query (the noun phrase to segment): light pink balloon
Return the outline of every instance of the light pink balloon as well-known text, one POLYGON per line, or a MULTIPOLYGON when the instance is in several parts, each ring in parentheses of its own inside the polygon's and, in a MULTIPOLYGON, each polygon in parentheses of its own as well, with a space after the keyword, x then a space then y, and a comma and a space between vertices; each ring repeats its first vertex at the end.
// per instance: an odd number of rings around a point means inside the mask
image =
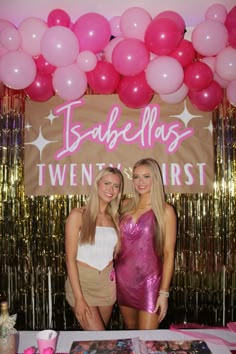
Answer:
POLYGON ((0 32, 4 29, 9 26, 11 27, 13 24, 9 21, 4 19, 0 19, 0 32))
POLYGON ((215 63, 216 57, 205 57, 201 59, 201 63, 202 62, 208 65, 214 74, 215 70, 215 63))
POLYGON ((7 50, 12 51, 18 50, 21 44, 21 36, 17 28, 13 25, 5 27, 1 32, 0 30, 0 42, 7 50))
POLYGON ((8 51, 0 42, 0 57, 8 52, 8 51))
POLYGON ((95 54, 92 52, 87 50, 79 53, 76 61, 80 70, 84 72, 88 72, 92 70, 96 67, 97 62, 97 58, 95 54))
POLYGON ((87 88, 87 78, 85 72, 81 71, 76 63, 74 63, 66 67, 57 68, 54 73, 52 83, 53 83, 53 87, 55 91, 62 99, 67 100, 74 100, 79 98, 84 95, 87 88))
POLYGON ((55 26, 47 29, 41 41, 41 50, 42 54, 49 63, 57 67, 65 67, 72 64, 76 59, 78 55, 79 51, 79 45, 78 40, 72 30, 66 27, 62 26, 55 26))
POLYGON ((228 85, 230 81, 222 79, 215 71, 214 76, 214 81, 216 81, 222 88, 226 88, 228 85))
POLYGON ((162 101, 166 103, 175 104, 182 102, 187 96, 189 90, 185 83, 183 83, 178 90, 172 93, 168 94, 161 94, 159 95, 162 101))
POLYGON ((120 26, 120 20, 121 16, 115 16, 111 18, 109 22, 111 31, 111 35, 115 37, 119 37, 123 35, 122 34, 120 26))
POLYGON ((104 49, 103 54, 106 61, 112 63, 112 54, 114 49, 118 43, 124 39, 123 37, 117 37, 110 40, 110 41, 104 49))
POLYGON ((232 80, 234 81, 231 81, 228 85, 226 89, 226 96, 229 102, 234 106, 236 106, 236 80, 232 80))
POLYGON ((37 71, 35 62, 33 58, 28 54, 21 51, 12 51, 7 53, 0 57, 0 75, 1 79, 5 85, 13 89, 23 89, 29 86, 34 80, 36 76, 37 71))
POLYGON ((131 7, 126 10, 121 16, 120 21, 120 28, 123 36, 127 38, 136 38, 142 41, 144 41, 144 36, 147 28, 150 23, 151 23, 152 19, 150 15, 145 9, 138 7, 131 7))
POLYGON ((150 61, 146 69, 146 76, 147 82, 152 89, 156 92, 160 94, 169 94, 174 92, 178 90, 183 83, 184 76, 184 72, 183 68, 179 62, 174 58, 167 56, 160 56, 150 61))
POLYGON ((200 54, 206 56, 214 56, 218 54, 222 49, 226 47, 228 40, 228 32, 225 26, 221 23, 216 21, 210 20, 205 20, 205 21, 196 26, 193 30, 191 38, 194 49, 200 54))
POLYGON ((43 36, 48 27, 46 22, 39 18, 32 17, 26 19, 21 22, 18 28, 19 32, 21 35, 22 40, 21 44, 21 48, 24 52, 29 54, 33 56, 37 56, 41 54, 40 43, 43 36))
POLYGON ((225 6, 221 4, 212 4, 207 10, 205 16, 206 19, 211 20, 217 21, 222 23, 223 24, 224 24, 227 16, 227 10, 225 6))
POLYGON ((217 74, 224 80, 226 80, 231 81, 236 79, 236 49, 233 48, 229 46, 225 48, 216 56, 216 64, 215 69, 217 74))

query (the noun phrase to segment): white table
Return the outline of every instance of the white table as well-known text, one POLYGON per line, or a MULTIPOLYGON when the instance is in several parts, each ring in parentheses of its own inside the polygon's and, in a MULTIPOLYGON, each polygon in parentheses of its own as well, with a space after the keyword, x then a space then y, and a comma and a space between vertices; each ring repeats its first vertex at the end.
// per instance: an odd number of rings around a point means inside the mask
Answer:
MULTIPOLYGON (((122 330, 120 331, 59 331, 58 333, 59 335, 57 345, 57 353, 68 353, 70 348, 73 341, 78 340, 89 340, 112 339, 133 338, 138 337, 144 340, 179 340, 183 339, 187 340, 192 339, 197 339, 188 335, 173 331, 169 330, 128 331, 122 330)), ((19 331, 19 339, 18 352, 19 354, 23 353, 25 349, 32 346, 37 347, 36 337, 37 331, 19 331)), ((211 334, 217 336, 226 340, 231 343, 236 343, 236 333, 219 329, 216 330, 191 330, 191 332, 211 334)), ((230 350, 236 350, 236 346, 228 347, 228 348, 224 345, 215 344, 207 340, 205 340, 207 344, 211 350, 214 354, 230 354, 230 350)))

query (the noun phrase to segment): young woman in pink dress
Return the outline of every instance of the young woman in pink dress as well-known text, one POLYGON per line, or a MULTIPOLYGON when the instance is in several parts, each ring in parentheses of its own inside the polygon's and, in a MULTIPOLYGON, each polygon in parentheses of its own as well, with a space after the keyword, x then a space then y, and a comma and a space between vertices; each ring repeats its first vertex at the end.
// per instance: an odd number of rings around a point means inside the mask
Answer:
POLYGON ((160 168, 156 160, 149 158, 137 161, 133 168, 133 189, 134 197, 124 201, 122 215, 120 221, 121 245, 121 249, 115 262, 118 304, 123 318, 125 329, 157 329, 159 324, 165 318, 168 308, 168 303, 169 291, 174 269, 175 250, 177 226, 177 218, 173 206, 166 202, 160 168))

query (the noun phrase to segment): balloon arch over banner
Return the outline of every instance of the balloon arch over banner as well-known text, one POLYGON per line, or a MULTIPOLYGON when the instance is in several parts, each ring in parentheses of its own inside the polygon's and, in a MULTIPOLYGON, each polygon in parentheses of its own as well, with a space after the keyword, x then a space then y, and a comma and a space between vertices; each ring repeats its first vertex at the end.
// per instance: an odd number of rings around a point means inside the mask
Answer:
POLYGON ((134 109, 143 107, 151 101, 154 94, 158 94, 163 102, 173 104, 181 102, 188 96, 191 102, 197 109, 208 112, 214 110, 223 101, 224 92, 231 105, 236 106, 236 6, 229 11, 221 4, 214 4, 206 10, 205 20, 193 29, 190 40, 184 38, 186 31, 184 19, 175 11, 165 11, 152 18, 147 11, 139 7, 128 8, 122 15, 108 20, 101 14, 91 12, 80 16, 73 24, 68 13, 61 9, 54 9, 48 15, 47 21, 34 17, 23 20, 18 27, 6 20, 0 18, 0 79, 7 87, 17 90, 24 90, 30 99, 39 102, 47 101, 56 94, 65 100, 74 100, 83 96, 89 87, 94 93, 101 94, 117 93, 121 101, 127 106, 134 109))

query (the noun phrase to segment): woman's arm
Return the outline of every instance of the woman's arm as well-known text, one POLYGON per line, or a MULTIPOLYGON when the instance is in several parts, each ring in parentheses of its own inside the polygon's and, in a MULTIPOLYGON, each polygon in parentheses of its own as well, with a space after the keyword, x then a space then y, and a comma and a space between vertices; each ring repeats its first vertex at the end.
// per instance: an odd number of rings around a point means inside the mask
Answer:
POLYGON ((166 203, 165 210, 165 237, 163 255, 163 269, 162 280, 160 286, 160 294, 157 301, 157 310, 159 310, 159 319, 161 322, 165 315, 168 308, 168 297, 169 289, 173 275, 174 271, 175 255, 175 250, 177 230, 177 217, 174 208, 170 204, 166 203))
POLYGON ((82 223, 82 217, 83 213, 82 209, 75 208, 71 212, 68 217, 66 222, 65 233, 65 243, 66 261, 67 271, 70 282, 75 300, 75 304, 74 311, 77 318, 80 323, 84 327, 86 320, 86 314, 90 315, 90 311, 88 306, 84 299, 81 289, 80 284, 79 275, 77 265, 77 259, 76 261, 78 246, 78 238, 82 223))

